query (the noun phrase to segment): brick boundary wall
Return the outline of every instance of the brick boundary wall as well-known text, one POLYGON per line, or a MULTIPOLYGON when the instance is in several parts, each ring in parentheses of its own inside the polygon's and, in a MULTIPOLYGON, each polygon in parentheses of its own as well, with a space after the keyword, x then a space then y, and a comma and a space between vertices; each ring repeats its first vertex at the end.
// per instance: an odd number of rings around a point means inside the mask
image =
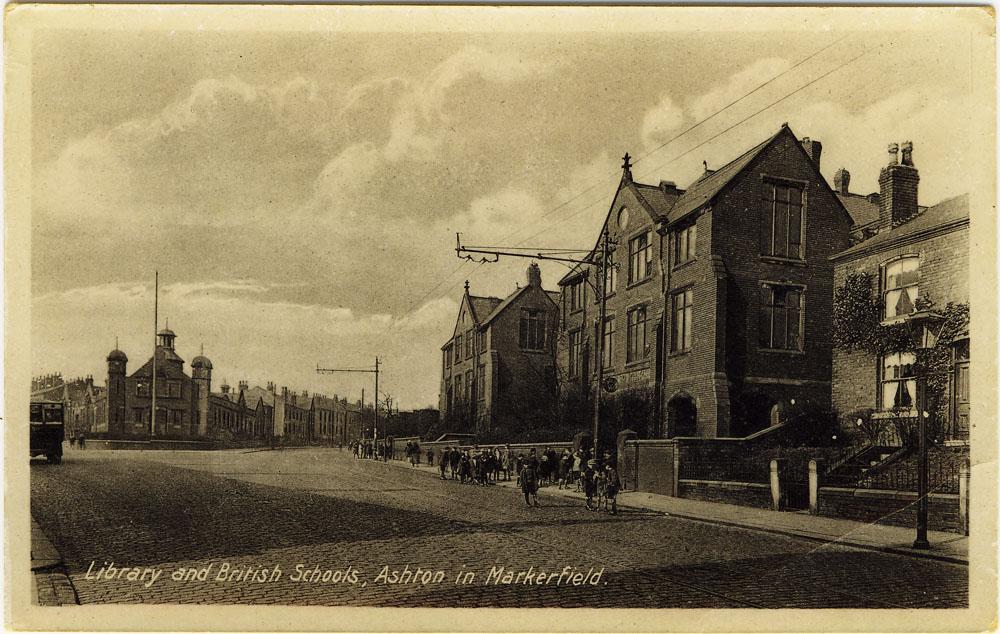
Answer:
POLYGON ((679 483, 679 497, 689 499, 766 509, 772 509, 770 484, 681 479, 679 483))
POLYGON ((155 440, 150 441, 130 440, 86 439, 84 451, 93 449, 98 450, 211 450, 226 447, 219 447, 211 442, 201 441, 189 441, 155 440))
MULTIPOLYGON (((911 492, 831 487, 820 487, 818 491, 818 515, 895 526, 914 527, 916 523, 917 493, 911 492)), ((931 493, 928 499, 928 521, 930 530, 963 533, 960 515, 959 494, 941 494, 931 493)))

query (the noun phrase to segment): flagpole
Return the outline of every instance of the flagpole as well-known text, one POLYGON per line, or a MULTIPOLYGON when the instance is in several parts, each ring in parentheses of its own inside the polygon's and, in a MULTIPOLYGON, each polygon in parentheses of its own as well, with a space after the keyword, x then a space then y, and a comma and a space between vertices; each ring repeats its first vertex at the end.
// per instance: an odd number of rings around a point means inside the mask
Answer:
POLYGON ((156 361, 157 339, 158 317, 158 271, 155 272, 154 293, 154 346, 152 364, 152 391, 151 410, 150 437, 155 437, 156 405, 156 361))

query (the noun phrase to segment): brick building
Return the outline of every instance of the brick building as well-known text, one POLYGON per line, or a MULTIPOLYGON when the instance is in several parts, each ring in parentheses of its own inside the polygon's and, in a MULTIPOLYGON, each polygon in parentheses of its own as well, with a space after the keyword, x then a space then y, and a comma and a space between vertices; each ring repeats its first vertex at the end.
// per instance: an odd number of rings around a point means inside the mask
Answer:
MULTIPOLYGON (((898 159, 899 145, 890 145, 890 163, 880 171, 880 192, 863 197, 872 205, 867 214, 872 218, 866 239, 834 256, 835 285, 840 288, 853 273, 867 273, 872 281, 872 293, 879 299, 882 324, 905 323, 919 316, 918 299, 931 300, 938 311, 950 303, 969 303, 969 201, 965 194, 928 207, 918 205, 919 172, 912 159, 912 143, 902 145, 902 161, 898 159)), ((837 348, 833 355, 833 406, 844 415, 859 409, 872 408, 878 417, 893 409, 914 407, 916 400, 915 353, 904 352, 878 357, 870 352, 837 348)), ((947 435, 950 439, 967 440, 969 431, 969 340, 966 332, 952 344, 951 357, 947 435)))
MULTIPOLYGON (((657 186, 634 183, 626 157, 623 176, 604 225, 616 245, 609 277, 608 321, 604 332, 606 373, 619 378, 622 386, 654 385, 660 410, 658 435, 744 436, 777 421, 781 408, 795 399, 809 399, 829 405, 831 387, 833 266, 830 257, 848 247, 854 223, 845 206, 819 172, 822 144, 809 138, 798 140, 786 124, 776 134, 717 170, 708 170, 685 191, 666 181, 657 186)), ((594 350, 594 286, 580 282, 592 273, 584 265, 560 281, 567 351, 559 356, 565 377, 586 379, 596 371, 590 351, 594 350)))
POLYGON ((107 430, 107 394, 105 388, 94 384, 93 376, 80 377, 67 381, 58 373, 32 378, 31 399, 36 400, 57 401, 63 403, 65 415, 64 421, 67 438, 81 434, 90 434, 107 430))
MULTIPOLYGON (((184 372, 184 361, 175 351, 175 333, 166 327, 157 334, 157 344, 154 352, 156 359, 156 428, 153 434, 158 437, 185 439, 204 435, 203 418, 199 412, 199 391, 202 379, 196 380, 184 372)), ((107 432, 110 437, 146 437, 150 435, 152 397, 153 359, 151 358, 131 375, 127 375, 126 368, 128 359, 124 353, 117 349, 108 354, 108 419, 107 432)))
POLYGON ((472 430, 484 432, 508 425, 530 409, 538 410, 553 403, 555 386, 555 337, 559 323, 558 295, 542 289, 540 269, 533 262, 527 269, 527 284, 504 299, 471 295, 467 282, 452 336, 442 347, 442 376, 439 400, 441 418, 450 431, 472 430))
MULTIPOLYGON (((175 350, 175 332, 165 329, 160 331, 156 348, 157 404, 156 437, 190 440, 233 441, 266 444, 277 438, 288 444, 344 444, 361 435, 361 405, 304 391, 300 394, 268 383, 267 387, 252 387, 242 380, 234 390, 224 381, 217 392, 212 391, 213 364, 206 356, 199 355, 192 359, 190 376, 184 371, 184 361, 175 350)), ((65 383, 59 375, 40 377, 32 383, 32 397, 59 400, 66 404, 68 429, 111 439, 148 438, 150 434, 152 359, 130 375, 127 371, 128 356, 116 348, 107 357, 107 387, 94 386, 92 376, 65 383)))
MULTIPOLYGON (((609 245, 607 274, 603 288, 606 295, 606 316, 603 332, 602 352, 604 377, 613 377, 620 393, 636 392, 651 401, 654 421, 661 421, 660 407, 663 372, 664 276, 663 265, 666 249, 663 222, 669 210, 683 192, 672 182, 663 181, 657 186, 634 182, 627 157, 622 178, 600 234, 607 232, 609 245)), ((587 259, 596 264, 578 264, 560 280, 560 306, 563 315, 558 353, 561 380, 566 384, 585 390, 591 390, 597 367, 595 360, 599 315, 599 263, 603 257, 603 236, 599 238, 587 259)), ((639 430, 644 435, 661 435, 658 423, 655 430, 639 430)))

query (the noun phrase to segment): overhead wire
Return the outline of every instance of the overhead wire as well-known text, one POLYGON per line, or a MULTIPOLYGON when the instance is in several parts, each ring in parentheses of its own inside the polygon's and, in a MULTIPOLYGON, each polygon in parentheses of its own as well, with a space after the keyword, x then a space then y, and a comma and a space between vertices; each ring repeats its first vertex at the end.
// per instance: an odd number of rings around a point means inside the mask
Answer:
MULTIPOLYGON (((636 163, 652 155, 686 134, 692 131, 773 82, 846 39, 850 35, 846 35, 824 46, 757 86, 753 89, 708 115, 680 133, 651 150, 644 153, 633 162, 636 163)), ((548 216, 597 188, 605 186, 602 181, 582 190, 572 197, 539 216, 539 220, 548 216)), ((502 237, 501 240, 506 240, 517 234, 522 229, 518 229, 502 237)), ((588 207, 596 203, 588 203, 588 207)))
MULTIPOLYGON (((814 58, 845 40, 849 36, 843 36, 812 53, 709 115, 663 143, 635 159, 636 163, 649 157, 760 90, 814 58)), ((876 49, 867 49, 858 55, 813 79, 739 121, 666 162, 654 167, 649 171, 655 171, 667 166, 774 106, 866 55, 876 49)), ((539 231, 518 242, 518 246, 488 248, 528 250, 553 253, 589 253, 591 250, 563 249, 539 249, 519 246, 547 230, 552 223, 549 222, 539 231)), ((469 263, 467 259, 436 283, 407 308, 404 315, 426 299, 469 263)), ((595 189, 605 185, 602 181, 587 188, 542 214, 539 219, 547 217, 595 189)), ((602 196, 562 219, 564 221, 579 215, 606 198, 602 196)), ((524 229, 519 227, 499 240, 504 242, 524 229)), ((477 272, 484 262, 480 260, 473 272, 477 272)), ((445 289, 449 292, 458 282, 454 282, 445 289)))
MULTIPOLYGON (((660 170, 737 127, 821 80, 883 46, 884 44, 866 50, 811 80, 724 129, 669 160, 650 169, 646 173, 650 173, 660 170)), ((561 219, 563 222, 588 210, 606 199, 602 197, 581 208, 575 212, 561 219)), ((524 238, 524 242, 536 237, 547 231, 552 223, 550 222, 537 232, 524 238)))

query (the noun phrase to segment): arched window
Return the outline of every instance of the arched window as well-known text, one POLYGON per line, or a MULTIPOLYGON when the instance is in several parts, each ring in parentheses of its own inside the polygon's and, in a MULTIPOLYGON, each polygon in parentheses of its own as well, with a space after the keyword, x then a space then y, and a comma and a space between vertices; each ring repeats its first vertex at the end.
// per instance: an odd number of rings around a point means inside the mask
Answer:
POLYGON ((686 393, 679 393, 670 399, 668 403, 668 427, 671 436, 697 436, 697 408, 694 399, 686 393))

